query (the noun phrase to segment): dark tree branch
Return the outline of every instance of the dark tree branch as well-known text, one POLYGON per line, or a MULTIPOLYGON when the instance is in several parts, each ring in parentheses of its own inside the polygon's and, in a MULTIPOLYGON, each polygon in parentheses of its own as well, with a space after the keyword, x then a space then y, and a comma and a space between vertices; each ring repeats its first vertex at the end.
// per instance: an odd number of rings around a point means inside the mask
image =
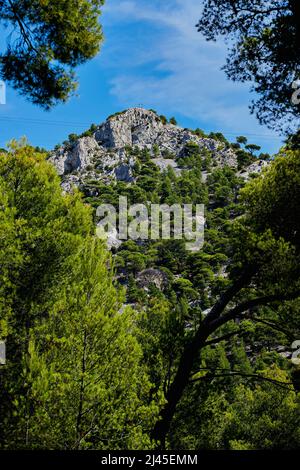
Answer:
POLYGON ((290 300, 297 298, 300 294, 300 290, 287 294, 279 294, 260 297, 243 302, 222 315, 227 305, 251 280, 257 271, 257 268, 252 267, 247 269, 235 283, 225 291, 210 312, 205 318, 198 329, 194 338, 185 348, 181 357, 175 377, 166 396, 167 402, 161 413, 161 420, 156 422, 152 435, 154 439, 160 441, 162 447, 164 447, 166 437, 177 405, 185 389, 189 382, 194 363, 200 351, 205 345, 209 336, 221 326, 237 317, 244 312, 262 305, 267 305, 274 302, 290 300))
POLYGON ((228 304, 246 285, 248 285, 258 269, 256 266, 248 266, 242 274, 221 296, 199 327, 194 337, 191 342, 187 344, 182 354, 176 374, 166 396, 167 402, 160 414, 161 420, 156 422, 152 435, 153 439, 160 441, 162 447, 164 447, 166 436, 177 405, 189 381, 190 374, 193 368, 194 362, 199 352, 204 346, 208 338, 219 326, 214 327, 214 322, 216 322, 228 304))
POLYGON ((216 344, 222 341, 229 339, 234 336, 240 333, 241 333, 241 329, 237 330, 234 330, 236 331, 229 333, 222 336, 220 336, 211 340, 209 340, 205 342, 203 347, 205 347, 211 345, 216 344))
POLYGON ((270 304, 276 302, 281 301, 294 300, 300 296, 300 290, 287 294, 282 293, 273 295, 260 297, 246 301, 238 305, 224 314, 219 318, 213 321, 212 325, 214 329, 219 327, 227 322, 236 318, 241 314, 247 311, 256 307, 270 304))
MULTIPOLYGON (((258 374, 249 374, 238 372, 233 371, 228 373, 212 374, 208 374, 204 376, 195 379, 191 379, 190 382, 191 383, 197 382, 202 380, 215 378, 239 376, 267 382, 272 383, 272 384, 288 390, 293 391, 294 387, 292 382, 284 382, 262 376, 258 374)), ((209 370, 211 369, 207 369, 203 368, 204 369, 199 369, 199 371, 204 370, 209 370)), ((218 369, 218 370, 222 370, 223 369, 218 369)))
POLYGON ((34 46, 31 41, 30 36, 27 32, 24 23, 18 13, 12 1, 8 0, 9 3, 11 7, 11 10, 13 14, 15 19, 19 26, 21 35, 23 38, 25 43, 27 44, 28 48, 39 54, 39 53, 34 46))
POLYGON ((294 336, 287 330, 279 325, 278 323, 269 321, 267 320, 254 317, 250 318, 255 322, 264 324, 265 325, 275 330, 284 334, 289 337, 290 337, 294 336))
POLYGON ((219 317, 224 310, 228 304, 234 297, 244 286, 248 284, 258 270, 257 266, 249 266, 240 277, 237 281, 222 294, 219 299, 205 318, 203 323, 210 323, 219 317))

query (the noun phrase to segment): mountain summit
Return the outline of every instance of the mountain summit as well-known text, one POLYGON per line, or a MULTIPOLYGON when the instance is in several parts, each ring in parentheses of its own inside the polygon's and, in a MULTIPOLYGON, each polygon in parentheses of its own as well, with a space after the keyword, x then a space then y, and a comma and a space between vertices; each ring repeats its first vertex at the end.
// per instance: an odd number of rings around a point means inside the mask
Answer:
POLYGON ((177 159, 184 158, 186 146, 191 145, 198 146, 200 151, 209 153, 212 158, 214 166, 221 167, 228 166, 232 168, 238 168, 236 152, 224 142, 215 138, 206 137, 194 131, 166 122, 165 118, 154 111, 141 108, 131 108, 125 111, 112 115, 103 123, 97 126, 93 126, 79 137, 71 133, 71 139, 51 152, 50 160, 55 166, 59 174, 63 176, 63 185, 67 191, 71 184, 79 185, 83 176, 108 182, 114 179, 129 182, 133 180, 132 172, 135 162, 134 157, 127 152, 128 148, 147 149, 150 153, 153 161, 162 171, 170 165, 178 175, 181 169, 177 159))

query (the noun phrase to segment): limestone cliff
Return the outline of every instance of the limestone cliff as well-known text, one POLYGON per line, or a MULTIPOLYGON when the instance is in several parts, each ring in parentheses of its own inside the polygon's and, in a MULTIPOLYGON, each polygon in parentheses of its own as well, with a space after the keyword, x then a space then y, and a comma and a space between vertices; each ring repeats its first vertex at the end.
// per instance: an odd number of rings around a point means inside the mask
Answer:
MULTIPOLYGON (((214 166, 237 168, 237 158, 233 149, 227 148, 224 143, 211 138, 197 136, 193 131, 176 126, 169 123, 164 123, 160 117, 153 111, 140 108, 132 108, 108 118, 105 122, 96 127, 91 135, 80 137, 76 140, 62 146, 51 153, 50 160, 55 166, 58 172, 63 178, 63 188, 68 191, 74 185, 80 186, 85 178, 101 180, 108 183, 115 179, 128 182, 133 181, 132 170, 135 163, 134 158, 127 156, 126 148, 131 147, 148 148, 152 154, 154 163, 163 171, 168 166, 172 166, 176 173, 180 173, 181 170, 176 161, 177 157, 181 156, 187 143, 192 142, 198 145, 200 149, 207 149, 212 155, 214 166)), ((255 164, 254 172, 258 172, 263 165, 255 164)))

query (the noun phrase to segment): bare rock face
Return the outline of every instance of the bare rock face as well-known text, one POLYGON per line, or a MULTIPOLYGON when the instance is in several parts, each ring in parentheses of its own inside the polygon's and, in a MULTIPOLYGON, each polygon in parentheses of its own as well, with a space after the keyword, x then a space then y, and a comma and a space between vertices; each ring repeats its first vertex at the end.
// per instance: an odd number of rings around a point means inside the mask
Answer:
POLYGON ((243 171, 239 172, 239 175, 245 179, 247 181, 250 177, 252 175, 256 175, 261 173, 265 168, 269 166, 270 162, 265 160, 262 160, 258 159, 258 160, 250 165, 245 169, 243 171))
POLYGON ((136 145, 144 147, 148 145, 152 146, 159 133, 162 131, 163 125, 159 117, 151 111, 146 110, 142 108, 132 108, 109 119, 99 127, 95 134, 95 138, 102 146, 109 148, 119 148, 136 145))
POLYGON ((137 283, 140 287, 145 289, 146 291, 150 286, 151 284, 158 288, 158 289, 163 290, 163 288, 165 288, 168 283, 168 278, 166 274, 162 271, 158 269, 155 269, 151 268, 140 272, 137 277, 137 283))
POLYGON ((154 163, 159 167, 161 171, 163 171, 169 167, 173 168, 174 171, 176 175, 179 175, 181 172, 181 170, 178 166, 175 160, 171 159, 158 158, 154 158, 153 160, 152 158, 153 163, 154 163))
POLYGON ((158 154, 153 160, 162 171, 169 165, 178 173, 180 172, 175 161, 176 157, 181 155, 188 142, 193 142, 201 148, 205 148, 211 151, 217 166, 223 166, 227 165, 233 168, 237 168, 237 160, 234 151, 225 148, 224 144, 213 139, 200 137, 187 130, 171 124, 164 124, 156 113, 142 108, 132 108, 124 112, 111 117, 101 124, 91 136, 81 137, 73 143, 67 144, 52 152, 49 159, 55 166, 59 174, 64 176, 64 181, 70 180, 69 175, 79 172, 82 177, 86 176, 90 177, 89 172, 96 171, 98 179, 111 180, 115 179, 127 182, 133 181, 131 170, 134 162, 128 160, 126 147, 148 148, 151 152, 155 144, 161 152, 161 159, 158 154), (168 157, 164 159, 162 153, 167 151, 168 157))
POLYGON ((53 153, 49 160, 55 165, 59 174, 62 175, 71 173, 75 170, 80 169, 84 169, 91 164, 91 160, 93 156, 99 151, 99 146, 93 137, 82 137, 77 140, 72 146, 71 143, 69 148, 61 147, 58 151, 53 153))
POLYGON ((132 108, 109 119, 99 127, 95 134, 95 138, 99 144, 107 148, 121 149, 127 146, 152 149, 154 144, 158 145, 161 151, 167 151, 175 156, 179 156, 187 143, 192 142, 198 144, 200 148, 206 148, 209 150, 220 154, 220 164, 224 159, 224 164, 237 167, 236 158, 234 152, 224 149, 224 144, 220 143, 213 139, 198 137, 190 131, 171 124, 163 124, 159 116, 152 111, 141 108, 132 108))
POLYGON ((106 245, 109 250, 110 250, 113 248, 119 248, 122 243, 122 242, 118 237, 118 233, 116 229, 112 229, 110 232, 108 232, 106 240, 106 245))
POLYGON ((115 175, 117 180, 126 182, 130 182, 134 181, 134 178, 132 176, 132 169, 130 165, 128 164, 123 163, 116 167, 115 170, 115 175))

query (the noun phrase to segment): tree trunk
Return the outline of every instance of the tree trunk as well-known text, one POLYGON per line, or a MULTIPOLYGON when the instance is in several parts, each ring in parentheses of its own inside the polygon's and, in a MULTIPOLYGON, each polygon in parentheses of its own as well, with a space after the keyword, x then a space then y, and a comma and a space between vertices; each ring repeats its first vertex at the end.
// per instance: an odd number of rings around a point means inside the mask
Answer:
POLYGON ((76 428, 77 439, 76 446, 78 448, 80 447, 81 437, 82 432, 81 427, 82 414, 83 410, 84 390, 84 381, 85 377, 84 376, 86 369, 86 350, 87 336, 86 331, 84 331, 83 344, 82 362, 81 367, 81 376, 80 387, 79 400, 77 417, 76 428))
POLYGON ((152 435, 153 439, 160 441, 161 448, 165 448, 165 439, 170 427, 171 422, 174 415, 177 404, 181 398, 184 391, 188 383, 192 370, 195 359, 198 353, 201 349, 210 333, 205 327, 201 333, 201 335, 197 335, 192 342, 187 345, 181 358, 175 378, 170 387, 166 397, 167 402, 160 414, 160 420, 156 422, 152 435))
POLYGON ((175 377, 166 396, 167 402, 161 411, 160 418, 155 425, 152 434, 153 439, 160 442, 160 447, 165 448, 165 442, 176 407, 182 396, 185 389, 188 384, 193 368, 195 360, 197 359, 200 351, 204 346, 207 339, 219 326, 217 320, 224 311, 227 305, 242 288, 249 283, 258 268, 250 265, 241 276, 221 296, 199 327, 194 338, 185 348, 181 357, 175 377))

